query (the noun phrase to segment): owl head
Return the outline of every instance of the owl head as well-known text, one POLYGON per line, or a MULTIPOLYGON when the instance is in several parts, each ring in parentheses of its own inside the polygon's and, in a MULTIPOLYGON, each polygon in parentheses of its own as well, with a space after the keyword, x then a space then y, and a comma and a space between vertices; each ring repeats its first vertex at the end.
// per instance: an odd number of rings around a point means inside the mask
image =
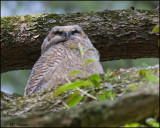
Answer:
POLYGON ((53 45, 57 44, 61 42, 64 42, 68 40, 76 38, 77 39, 88 39, 84 32, 82 30, 80 26, 78 25, 73 25, 69 26, 57 26, 53 27, 47 37, 45 38, 41 48, 42 50, 41 54, 42 54, 49 48, 53 45))

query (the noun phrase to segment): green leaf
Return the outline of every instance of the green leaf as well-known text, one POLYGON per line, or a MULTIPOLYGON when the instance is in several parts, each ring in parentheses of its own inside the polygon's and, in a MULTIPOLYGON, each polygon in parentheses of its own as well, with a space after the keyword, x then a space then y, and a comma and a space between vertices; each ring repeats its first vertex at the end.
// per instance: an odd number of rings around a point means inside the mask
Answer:
POLYGON ((72 72, 68 73, 68 76, 71 76, 82 72, 78 70, 73 70, 72 72))
POLYGON ((149 73, 151 72, 144 69, 140 69, 138 70, 139 76, 139 77, 145 80, 147 80, 153 83, 158 83, 159 81, 157 77, 158 76, 151 75, 153 74, 149 73))
POLYGON ((104 101, 102 100, 113 99, 115 96, 115 94, 112 94, 112 91, 104 91, 103 94, 99 94, 98 96, 99 100, 104 101))
POLYGON ((96 60, 91 59, 87 59, 86 61, 87 63, 91 63, 95 61, 96 60))
POLYGON ((146 77, 148 73, 149 72, 144 69, 139 69, 138 72, 140 78, 146 78, 146 77))
POLYGON ((92 63, 96 61, 96 58, 89 58, 91 59, 87 59, 86 62, 87 63, 92 63))
POLYGON ((123 127, 139 127, 141 125, 138 123, 133 123, 129 124, 127 124, 123 127))
POLYGON ((146 123, 152 127, 159 127, 159 123, 153 118, 147 118, 146 121, 146 123))
POLYGON ((101 81, 101 79, 99 75, 97 74, 93 74, 90 76, 90 80, 93 81, 93 80, 99 82, 101 81))
POLYGON ((78 44, 81 56, 83 58, 84 53, 82 45, 79 43, 78 44))
POLYGON ((99 94, 98 97, 100 101, 102 101, 106 100, 105 96, 103 94, 99 94))
POLYGON ((153 30, 154 33, 159 33, 159 25, 156 25, 153 30))
POLYGON ((74 92, 69 98, 68 97, 67 104, 68 104, 75 98, 79 97, 79 91, 77 90, 75 91, 74 92))
POLYGON ((106 79, 112 76, 113 74, 114 73, 109 70, 111 69, 108 69, 107 73, 105 75, 105 79, 106 79))
POLYGON ((153 83, 158 83, 159 81, 156 76, 147 75, 148 82, 149 81, 153 83))
POLYGON ((60 94, 64 91, 73 89, 77 87, 84 86, 88 86, 89 85, 89 81, 85 80, 87 81, 78 81, 71 83, 66 84, 62 86, 56 91, 54 95, 56 96, 60 94))
POLYGON ((99 81, 100 83, 101 79, 99 75, 98 74, 94 74, 90 76, 90 80, 92 83, 94 85, 99 88, 100 86, 99 81))
POLYGON ((112 91, 104 91, 105 98, 107 99, 111 99, 115 97, 115 94, 112 94, 112 91))
POLYGON ((79 96, 79 91, 75 91, 69 98, 67 101, 67 106, 68 104, 69 108, 75 107, 74 106, 80 102, 80 101, 84 98, 79 96))
POLYGON ((68 105, 71 109, 73 107, 80 102, 83 98, 83 96, 79 97, 78 97, 70 102, 68 105))

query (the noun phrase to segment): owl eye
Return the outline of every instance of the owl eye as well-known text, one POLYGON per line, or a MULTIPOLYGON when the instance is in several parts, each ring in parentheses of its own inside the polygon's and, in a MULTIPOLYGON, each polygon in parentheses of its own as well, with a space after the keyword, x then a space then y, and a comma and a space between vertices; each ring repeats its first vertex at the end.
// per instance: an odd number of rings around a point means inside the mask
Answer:
POLYGON ((60 31, 55 31, 54 34, 57 35, 62 35, 64 33, 60 31))
POLYGON ((72 35, 80 33, 78 30, 75 30, 71 32, 72 35))

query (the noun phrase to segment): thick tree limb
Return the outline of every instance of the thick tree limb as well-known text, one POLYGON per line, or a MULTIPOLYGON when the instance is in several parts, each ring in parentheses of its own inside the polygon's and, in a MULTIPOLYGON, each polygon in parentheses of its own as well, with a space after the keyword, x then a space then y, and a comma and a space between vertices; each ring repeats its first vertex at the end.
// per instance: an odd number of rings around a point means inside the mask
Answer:
POLYGON ((137 11, 129 10, 120 10, 114 11, 106 10, 102 12, 81 13, 69 14, 47 14, 35 15, 17 16, 5 17, 1 18, 1 27, 2 31, 1 36, 2 37, 1 44, 1 72, 4 72, 19 69, 31 69, 33 65, 40 55, 40 47, 45 37, 48 33, 52 27, 59 25, 59 26, 66 25, 71 25, 76 24, 80 25, 85 32, 89 37, 93 43, 95 47, 99 50, 101 57, 101 61, 120 59, 127 59, 147 57, 159 57, 158 52, 158 44, 157 46, 158 39, 158 35, 152 33, 153 27, 157 24, 154 20, 158 19, 158 10, 135 10, 137 11))
MULTIPOLYGON (((138 70, 134 69, 136 68, 119 71, 117 71, 112 77, 108 77, 106 80, 102 80, 102 84, 103 83, 107 82, 113 85, 113 92, 115 92, 117 97, 111 101, 103 102, 99 102, 92 99, 86 96, 84 98, 76 107, 69 110, 63 110, 66 109, 63 103, 67 103, 67 100, 71 93, 72 92, 64 93, 60 96, 55 97, 54 94, 58 86, 56 86, 52 89, 37 94, 29 95, 24 97, 22 96, 12 95, 1 93, 1 106, 2 126, 35 126, 62 126, 109 126, 120 126, 128 123, 140 121, 152 116, 159 116, 159 84, 154 84, 147 80, 144 74, 150 73, 148 75, 153 78, 153 76, 159 79, 159 66, 157 65, 152 67, 143 68, 138 70), (127 89, 133 87, 140 87, 133 92, 126 94, 127 89), (139 71, 143 71, 143 76, 139 71)), ((109 90, 107 88, 100 88, 99 90, 95 89, 96 97, 101 92, 109 90)))
POLYGON ((118 98, 111 102, 96 102, 88 104, 81 105, 69 110, 62 111, 43 115, 39 115, 35 116, 22 118, 23 117, 19 117, 13 118, 15 117, 4 119, 2 121, 2 126, 8 126, 12 123, 14 123, 13 127, 14 126, 30 126, 34 127, 36 126, 40 127, 44 126, 61 127, 68 126, 68 127, 72 126, 79 127, 96 127, 101 126, 106 127, 118 127, 123 125, 126 123, 136 122, 138 121, 154 115, 154 116, 158 116, 159 114, 159 85, 157 84, 152 84, 143 88, 131 93, 130 93, 118 98))

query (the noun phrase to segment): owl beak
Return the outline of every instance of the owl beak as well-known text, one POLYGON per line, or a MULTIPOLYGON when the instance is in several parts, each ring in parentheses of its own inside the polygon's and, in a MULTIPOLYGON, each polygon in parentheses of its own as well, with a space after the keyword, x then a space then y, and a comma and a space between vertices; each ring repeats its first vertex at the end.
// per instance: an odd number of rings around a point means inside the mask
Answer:
POLYGON ((64 37, 65 35, 65 37, 67 40, 70 36, 71 35, 70 32, 65 32, 64 37))

